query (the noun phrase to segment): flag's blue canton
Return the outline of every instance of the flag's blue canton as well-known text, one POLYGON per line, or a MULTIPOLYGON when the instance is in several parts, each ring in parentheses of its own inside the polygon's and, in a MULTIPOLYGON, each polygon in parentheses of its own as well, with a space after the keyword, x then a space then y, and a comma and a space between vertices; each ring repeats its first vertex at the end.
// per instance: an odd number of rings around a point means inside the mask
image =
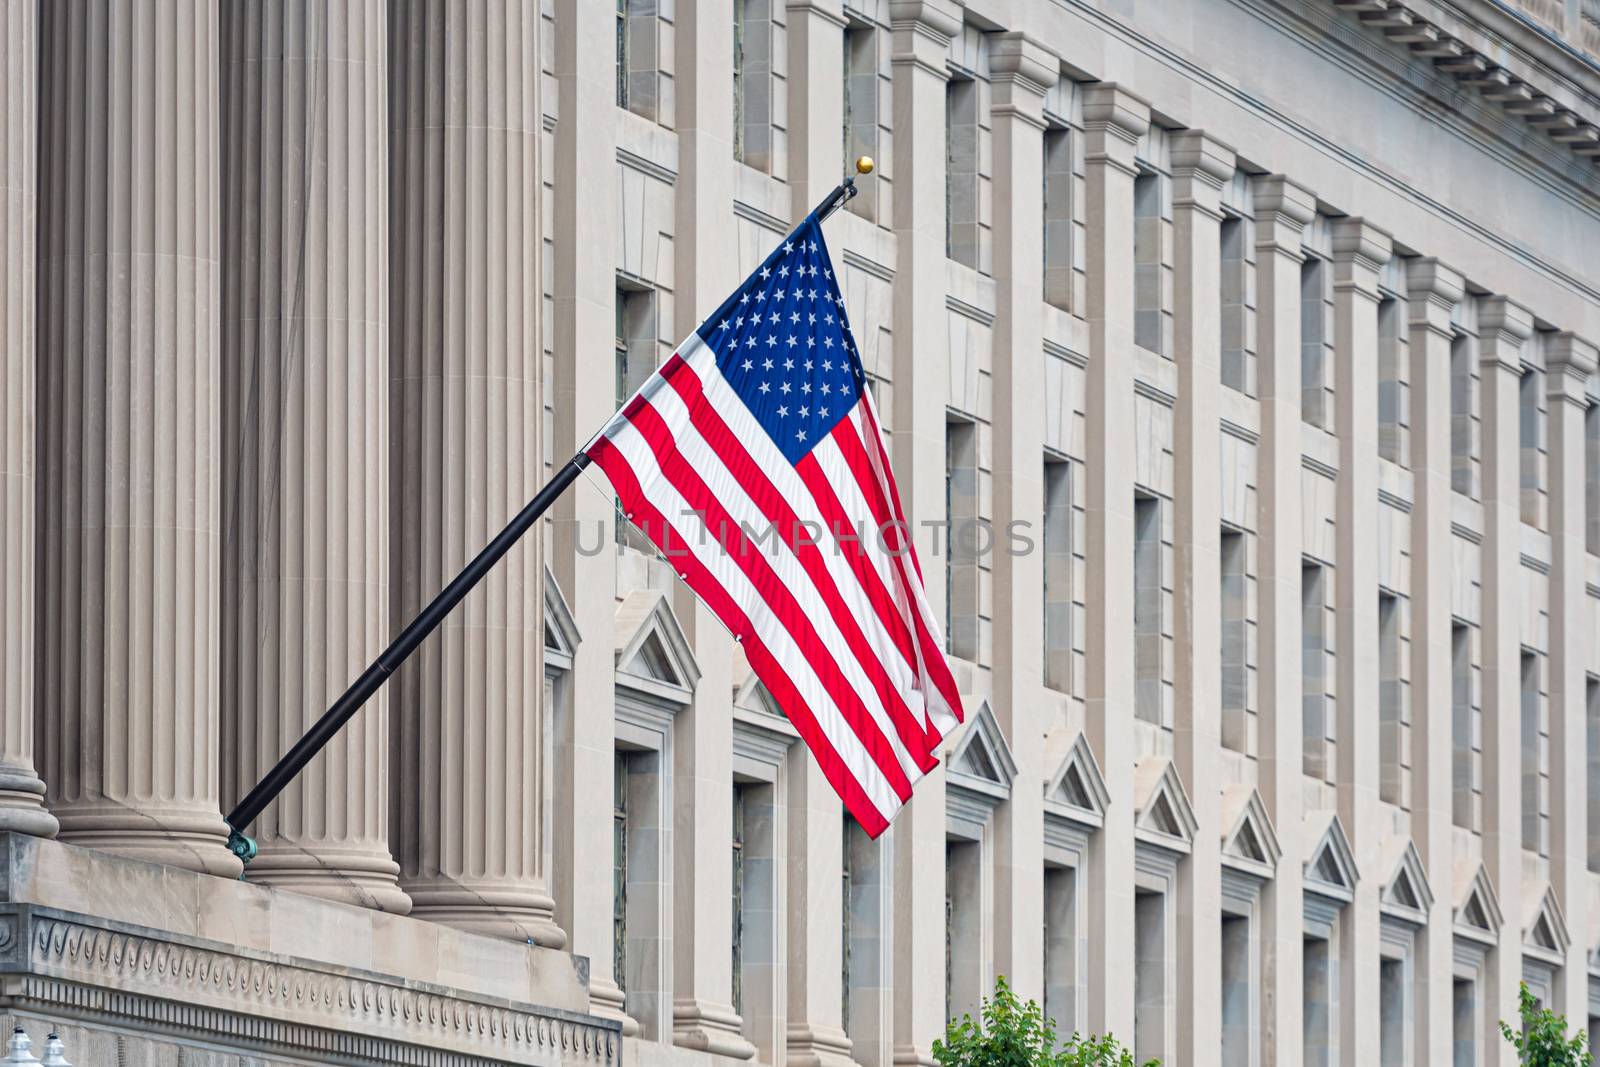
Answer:
POLYGON ((813 215, 785 240, 714 315, 699 328, 700 337, 715 351, 718 369, 792 464, 808 453, 858 402, 865 378, 845 314, 843 301, 817 219, 813 215))

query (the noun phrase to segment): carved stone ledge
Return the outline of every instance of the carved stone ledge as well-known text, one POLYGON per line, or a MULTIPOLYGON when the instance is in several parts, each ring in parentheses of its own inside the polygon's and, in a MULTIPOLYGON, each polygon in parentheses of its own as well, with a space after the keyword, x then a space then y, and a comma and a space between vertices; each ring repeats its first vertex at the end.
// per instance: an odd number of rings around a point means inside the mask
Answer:
POLYGON ((308 962, 33 905, 0 907, 0 986, 13 1005, 43 1012, 65 1012, 83 1021, 116 1029, 152 1030, 216 1046, 344 1063, 409 1064, 419 1067, 473 1067, 507 1064, 611 1067, 621 1059, 618 1023, 576 1013, 500 1000, 353 969, 308 962))

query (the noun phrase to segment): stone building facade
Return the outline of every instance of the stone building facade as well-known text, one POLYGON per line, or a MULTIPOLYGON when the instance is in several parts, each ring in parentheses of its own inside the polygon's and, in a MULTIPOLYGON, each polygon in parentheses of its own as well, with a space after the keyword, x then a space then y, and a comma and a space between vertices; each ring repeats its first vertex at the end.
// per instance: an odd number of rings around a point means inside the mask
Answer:
POLYGON ((544 1063, 908 1067, 1003 974, 1067 1030, 1115 1031, 1145 1057, 1192 1066, 1510 1064, 1495 1022, 1513 1016, 1519 982, 1581 1025, 1600 1021, 1600 2, 1557 0, 0 0, 0 1010, 60 1026, 77 1064, 544 1063), (407 621, 862 155, 879 166, 827 233, 969 713, 938 769, 879 841, 856 828, 725 632, 623 522, 601 477, 583 479, 261 820, 247 881, 224 846, 224 813, 407 621), (945 536, 976 521, 1026 531, 1026 552, 945 536))

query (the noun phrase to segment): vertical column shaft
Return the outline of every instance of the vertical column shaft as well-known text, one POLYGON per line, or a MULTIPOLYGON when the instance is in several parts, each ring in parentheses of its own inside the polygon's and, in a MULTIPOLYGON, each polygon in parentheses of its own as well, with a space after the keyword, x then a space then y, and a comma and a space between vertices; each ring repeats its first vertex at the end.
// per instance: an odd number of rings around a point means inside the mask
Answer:
POLYGON ((44 786, 34 764, 35 579, 36 350, 35 346, 37 103, 37 0, 0 1, 0 828, 49 837, 59 829, 56 821, 43 807, 44 786))
MULTIPOLYGON (((389 642, 388 284, 385 6, 378 0, 244 0, 222 8, 223 192, 223 561, 222 586, 223 792, 231 803, 255 784, 389 642)), ((262 850, 251 868, 251 879, 389 911, 409 910, 388 847, 388 707, 382 698, 368 703, 260 817, 254 832, 262 850)))
POLYGON ((40 183, 40 453, 45 459, 41 515, 39 706, 45 774, 63 839, 132 856, 217 873, 238 872, 238 861, 222 848, 226 830, 218 808, 220 365, 218 45, 217 6, 200 0, 95 2, 41 6, 40 183))
MULTIPOLYGON (((539 331, 538 4, 533 0, 457 4, 441 0, 408 0, 389 7, 390 123, 391 459, 395 629, 410 619, 533 495, 541 485, 539 331)), ((543 868, 543 812, 549 748, 541 697, 543 586, 539 538, 526 538, 507 555, 403 668, 394 689, 395 851, 415 913, 471 930, 560 948, 567 939, 555 922, 543 868)))
MULTIPOLYGON (((679 1045, 743 1059, 755 1055, 756 1047, 742 1035, 743 1024, 732 1003, 732 879, 732 640, 713 614, 681 581, 674 586, 672 601, 702 675, 691 704, 676 715, 673 725, 673 1042, 679 1045)), ((675 336, 687 338, 741 280, 726 242, 737 169, 733 148, 733 109, 726 79, 734 60, 733 20, 727 4, 712 0, 679 0, 676 9, 680 74, 677 95, 680 168, 674 219, 675 336)))
MULTIPOLYGON (((895 200, 892 225, 895 232, 896 274, 893 297, 893 374, 892 459, 907 518, 914 528, 917 551, 930 574, 944 565, 943 550, 933 553, 932 530, 919 524, 944 517, 945 412, 948 390, 948 331, 944 306, 945 283, 946 60, 950 42, 961 26, 961 9, 949 0, 915 0, 891 5, 895 200)), ((931 1064, 931 1041, 942 1033, 945 1016, 944 945, 927 933, 945 929, 945 789, 942 765, 921 780, 910 803, 896 816, 893 833, 895 904, 893 919, 893 1061, 898 1065, 931 1064)), ((944 617, 944 583, 928 582, 929 603, 936 618, 944 617)))
MULTIPOLYGON (((994 528, 1001 532, 1020 522, 1032 531, 1043 513, 1044 405, 1039 401, 1038 384, 1044 357, 1040 324, 1043 299, 1043 97, 1060 76, 1059 58, 1021 33, 1003 33, 992 38, 994 183, 996 312, 994 346, 994 528)), ((994 575, 994 688, 992 705, 1018 764, 1009 801, 996 810, 994 969, 1008 976, 1019 994, 1043 1002, 1043 882, 1039 865, 1043 828, 1043 784, 1052 768, 1043 765, 1043 746, 1037 743, 1049 725, 1043 719, 1043 552, 1017 553, 1002 532, 991 552, 994 575)))
MULTIPOLYGON (((1549 613, 1551 776, 1551 880, 1571 931, 1589 931, 1587 752, 1587 687, 1586 654, 1588 632, 1585 451, 1586 381, 1596 368, 1596 346, 1568 332, 1555 336, 1545 350, 1549 402, 1549 529, 1552 547, 1549 613)), ((1579 933, 1572 938, 1564 969, 1572 978, 1561 984, 1565 1002, 1554 1007, 1573 1021, 1585 1019, 1589 1011, 1588 970, 1589 939, 1579 933)))
POLYGON ((1364 873, 1340 921, 1340 1048, 1362 1063, 1378 1060, 1379 982, 1370 966, 1379 938, 1379 897, 1386 872, 1379 869, 1383 834, 1379 804, 1379 745, 1377 709, 1379 703, 1378 622, 1378 524, 1369 519, 1378 506, 1378 336, 1377 332, 1378 270, 1392 255, 1390 236, 1360 218, 1340 219, 1333 234, 1336 354, 1335 423, 1340 457, 1336 491, 1336 635, 1337 661, 1338 813, 1350 836, 1358 870, 1364 873))
MULTIPOLYGON (((1452 872, 1452 627, 1450 350, 1452 342, 1451 315, 1464 290, 1461 275, 1434 259, 1412 261, 1406 274, 1409 298, 1411 467, 1413 476, 1413 506, 1411 514, 1412 688, 1414 769, 1412 835, 1424 864, 1433 872, 1452 872)), ((1417 955, 1417 1063, 1434 1063, 1449 1057, 1453 1044, 1453 893, 1438 891, 1417 955)), ((1443 886, 1444 873, 1433 876, 1443 886)))
MULTIPOLYGON (((1174 570, 1176 749, 1178 770, 1189 789, 1199 825, 1212 828, 1220 820, 1221 688, 1220 447, 1219 401, 1221 350, 1221 190, 1236 168, 1232 149, 1199 130, 1178 133, 1172 143, 1175 247, 1174 353, 1179 375, 1174 434, 1175 555, 1174 570)), ((1178 876, 1178 1056, 1195 1067, 1217 1064, 1222 1010, 1216 961, 1220 958, 1220 835, 1201 832, 1178 876)))
MULTIPOLYGON (((1086 407, 1087 632, 1085 636, 1087 734, 1106 772, 1110 798, 1104 828, 1092 839, 1086 891, 1090 930, 1134 930, 1134 820, 1131 770, 1134 765, 1134 621, 1132 613, 1135 458, 1126 436, 1134 415, 1133 341, 1134 205, 1135 149, 1150 120, 1148 104, 1116 84, 1100 83, 1083 91, 1087 193, 1086 257, 1089 346, 1086 407)), ((1133 1035, 1135 979, 1128 941, 1090 937, 1088 1030, 1133 1035)))
MULTIPOLYGON (((1522 902, 1521 758, 1522 748, 1520 699, 1523 590, 1521 565, 1520 470, 1520 405, 1521 345, 1533 332, 1530 312, 1502 296, 1483 300, 1478 319, 1481 386, 1483 482, 1482 601, 1482 642, 1484 787, 1483 854, 1489 877, 1503 901, 1522 902)), ((1485 1009, 1491 1019, 1517 1019, 1522 971, 1522 915, 1508 907, 1497 949, 1491 953, 1485 1009)))
MULTIPOLYGON (((1259 694, 1262 709, 1259 766, 1262 797, 1274 822, 1289 842, 1302 824, 1301 632, 1301 485, 1302 443, 1300 349, 1301 234, 1315 212, 1313 194, 1281 175, 1259 179, 1256 194, 1258 369, 1261 430, 1257 479, 1258 486, 1259 694)), ((1288 848, 1273 881, 1263 892, 1264 996, 1262 1055, 1266 1063, 1294 1062, 1303 1039, 1302 1012, 1302 873, 1299 858, 1288 848)))

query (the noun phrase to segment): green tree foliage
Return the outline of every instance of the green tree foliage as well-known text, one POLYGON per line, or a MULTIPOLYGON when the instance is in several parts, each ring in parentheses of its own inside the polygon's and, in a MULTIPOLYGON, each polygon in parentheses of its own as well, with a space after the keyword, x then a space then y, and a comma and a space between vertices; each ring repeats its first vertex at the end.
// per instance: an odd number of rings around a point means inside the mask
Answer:
POLYGON ((1541 1009, 1524 983, 1520 990, 1520 1011, 1522 1026, 1520 1031, 1502 1020, 1499 1025, 1505 1040, 1513 1045, 1518 1054, 1518 1062, 1526 1067, 1591 1067, 1594 1058, 1586 1048, 1587 1036, 1581 1029, 1570 1040, 1567 1036, 1567 1021, 1565 1017, 1547 1009, 1541 1009))
MULTIPOLYGON (((1046 1018, 1037 1001, 1020 1002, 1003 976, 997 979, 994 998, 984 998, 978 1022, 969 1014, 949 1022, 944 1039, 933 1042, 933 1057, 940 1067, 1136 1067, 1132 1054, 1110 1034, 1097 1037, 1075 1034, 1059 1046, 1054 1022, 1046 1018)), ((1160 1067, 1159 1061, 1152 1060, 1142 1067, 1160 1067)))

